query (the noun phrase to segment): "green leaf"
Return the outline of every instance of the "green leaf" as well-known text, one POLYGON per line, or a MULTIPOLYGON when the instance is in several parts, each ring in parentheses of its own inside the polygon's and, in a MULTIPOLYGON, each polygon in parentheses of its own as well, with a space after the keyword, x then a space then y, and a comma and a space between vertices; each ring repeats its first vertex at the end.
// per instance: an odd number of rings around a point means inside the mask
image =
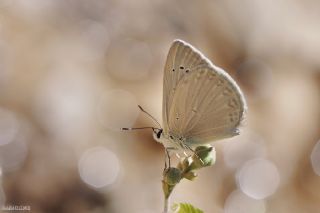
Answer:
POLYGON ((190 204, 186 203, 181 203, 177 204, 178 203, 174 204, 172 208, 174 212, 175 213, 204 213, 203 211, 195 207, 190 204))

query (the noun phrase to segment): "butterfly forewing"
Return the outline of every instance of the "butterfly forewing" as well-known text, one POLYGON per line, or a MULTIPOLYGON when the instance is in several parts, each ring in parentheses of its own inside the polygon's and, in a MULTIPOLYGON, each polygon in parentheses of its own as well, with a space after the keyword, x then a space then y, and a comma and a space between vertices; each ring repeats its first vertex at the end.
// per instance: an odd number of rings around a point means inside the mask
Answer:
POLYGON ((195 67, 202 64, 206 64, 200 54, 195 54, 194 50, 191 46, 187 45, 181 40, 175 40, 172 45, 170 49, 168 54, 164 72, 163 95, 163 114, 164 132, 168 132, 168 122, 169 114, 168 116, 170 106, 172 105, 173 97, 177 88, 178 83, 185 75, 190 74, 195 67))
POLYGON ((168 56, 165 68, 164 81, 163 112, 164 133, 185 138, 189 146, 197 145, 207 143, 214 140, 233 136, 238 134, 238 127, 243 117, 246 107, 245 100, 239 88, 231 77, 223 70, 215 66, 198 51, 190 45, 180 40, 176 40, 171 47, 168 56))

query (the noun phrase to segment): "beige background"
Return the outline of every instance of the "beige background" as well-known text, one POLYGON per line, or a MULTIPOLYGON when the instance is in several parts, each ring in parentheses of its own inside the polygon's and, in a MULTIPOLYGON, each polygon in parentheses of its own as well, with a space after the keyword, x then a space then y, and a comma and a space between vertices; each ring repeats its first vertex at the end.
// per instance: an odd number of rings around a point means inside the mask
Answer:
MULTIPOLYGON (((240 212, 270 212, 274 213, 291 212, 320 212, 320 176, 320 147, 310 156, 320 137, 320 56, 319 1, 313 0, 304 1, 292 0, 271 1, 253 0, 238 1, 234 0, 178 1, 143 0, 139 1, 67 0, 0 0, 0 160, 2 171, 0 193, 0 205, 30 205, 33 212, 75 212, 146 213, 162 212, 161 175, 164 162, 163 147, 154 141, 150 131, 120 132, 118 127, 154 125, 151 121, 137 110, 138 103, 161 121, 162 85, 163 69, 167 52, 174 38, 179 38, 188 41, 203 52, 206 56, 233 76, 243 90, 248 103, 249 110, 242 135, 232 139, 214 143, 217 153, 217 164, 199 172, 199 178, 193 182, 184 181, 179 184, 172 197, 174 201, 191 203, 207 212, 230 212, 235 207, 240 212), (261 189, 257 186, 258 194, 269 188, 275 188, 265 200, 253 200, 237 190, 241 198, 230 201, 230 194, 241 186, 239 172, 246 162, 260 157, 271 164, 274 172, 261 189), (314 159, 314 170, 310 159, 314 159)), ((256 174, 253 169, 253 175, 249 176, 249 184, 256 174)))

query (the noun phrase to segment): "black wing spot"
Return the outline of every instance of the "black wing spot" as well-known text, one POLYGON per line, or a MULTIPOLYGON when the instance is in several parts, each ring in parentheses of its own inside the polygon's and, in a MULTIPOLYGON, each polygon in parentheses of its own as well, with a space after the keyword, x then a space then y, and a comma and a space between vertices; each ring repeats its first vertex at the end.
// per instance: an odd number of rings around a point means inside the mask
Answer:
POLYGON ((169 137, 172 139, 173 139, 173 136, 170 135, 169 137))
POLYGON ((189 70, 187 68, 186 73, 189 73, 189 70))
POLYGON ((184 67, 182 66, 180 66, 180 69, 184 69, 184 67))
POLYGON ((176 120, 179 120, 179 117, 176 117, 176 120))
POLYGON ((176 69, 172 69, 173 73, 175 70, 176 69))

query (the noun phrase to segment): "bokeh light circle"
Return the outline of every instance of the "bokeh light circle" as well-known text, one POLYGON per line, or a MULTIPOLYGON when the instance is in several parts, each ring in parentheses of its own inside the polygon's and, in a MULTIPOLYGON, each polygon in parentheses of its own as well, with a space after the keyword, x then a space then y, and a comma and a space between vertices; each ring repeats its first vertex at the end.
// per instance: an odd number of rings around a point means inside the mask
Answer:
POLYGON ((25 135, 21 134, 22 135, 17 135, 17 136, 11 143, 4 145, 0 147, 0 166, 2 167, 3 173, 10 172, 19 169, 23 164, 28 154, 28 147, 25 135))
POLYGON ((263 199, 274 194, 278 187, 280 182, 280 176, 277 167, 270 161, 266 159, 254 159, 249 161, 238 171, 237 176, 237 180, 241 190, 247 195, 252 198, 257 199, 263 199))
POLYGON ((124 127, 131 127, 134 123, 139 115, 139 111, 138 104, 135 97, 130 93, 124 90, 116 89, 117 90, 112 90, 104 94, 101 98, 98 104, 98 118, 102 125, 107 128, 113 130, 119 130, 124 127))
POLYGON ((224 208, 224 213, 264 213, 266 212, 266 208, 264 200, 256 200, 249 197, 239 190, 235 190, 230 194, 225 203, 224 208))
POLYGON ((250 160, 263 157, 266 155, 266 150, 263 139, 259 135, 254 132, 250 131, 244 131, 241 135, 235 138, 229 139, 223 143, 224 160, 226 164, 229 168, 236 169, 240 168, 244 163, 250 160))
POLYGON ((311 161, 311 163, 313 170, 316 174, 320 176, 320 141, 318 141, 316 145, 315 145, 313 149, 310 157, 311 161))
POLYGON ((102 24, 98 22, 93 20, 85 19, 79 23, 79 28, 81 29, 80 33, 80 37, 84 46, 87 47, 87 58, 90 59, 97 59, 102 58, 105 54, 107 50, 110 41, 108 32, 106 28, 102 24))
POLYGON ((96 188, 100 188, 108 186, 115 182, 119 174, 120 169, 120 165, 119 161, 117 157, 114 153, 107 149, 103 147, 95 147, 86 151, 81 157, 79 161, 78 167, 81 179, 87 184, 96 188))
POLYGON ((5 145, 13 141, 18 131, 19 124, 17 119, 15 115, 11 112, 7 110, 3 109, 0 108, 0 146, 3 145, 5 145))

